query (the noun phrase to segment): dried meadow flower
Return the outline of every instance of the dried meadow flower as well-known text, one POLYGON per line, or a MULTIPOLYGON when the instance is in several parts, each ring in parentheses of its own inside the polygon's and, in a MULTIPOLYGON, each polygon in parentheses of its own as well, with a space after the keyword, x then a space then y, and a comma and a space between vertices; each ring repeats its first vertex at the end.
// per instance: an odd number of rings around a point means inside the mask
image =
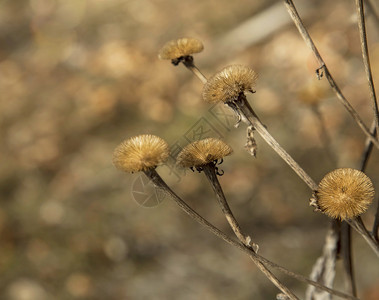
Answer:
POLYGON ((243 93, 246 91, 253 92, 253 87, 258 77, 257 73, 253 70, 248 67, 241 65, 232 65, 225 68, 211 77, 208 81, 204 86, 202 94, 203 98, 206 102, 212 103, 221 102, 227 102, 237 100, 241 93, 243 93))
POLYGON ((340 168, 329 173, 322 179, 316 192, 317 198, 317 203, 319 207, 324 213, 333 218, 344 220, 354 218, 365 212, 373 200, 375 192, 373 185, 369 177, 362 172, 361 171, 349 168, 340 168))
POLYGON ((168 42, 163 46, 159 52, 158 57, 161 59, 169 59, 174 60, 183 57, 192 55, 192 54, 201 52, 204 48, 202 43, 200 40, 193 38, 180 38, 182 39, 172 40, 168 42))
POLYGON ((177 165, 184 167, 199 167, 220 159, 231 154, 233 151, 231 147, 221 140, 214 138, 207 138, 202 140, 196 141, 186 146, 179 154, 177 158, 177 165))
POLYGON ((162 139, 154 135, 146 135, 139 135, 124 141, 115 149, 113 157, 113 163, 117 169, 127 172, 135 172, 144 171, 153 168, 162 163, 169 157, 169 145, 162 139))

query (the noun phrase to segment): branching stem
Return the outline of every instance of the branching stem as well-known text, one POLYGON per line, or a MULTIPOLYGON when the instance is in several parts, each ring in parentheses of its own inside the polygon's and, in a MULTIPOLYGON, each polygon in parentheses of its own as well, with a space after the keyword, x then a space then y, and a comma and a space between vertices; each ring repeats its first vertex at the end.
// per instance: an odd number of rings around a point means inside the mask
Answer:
POLYGON ((370 96, 372 103, 374 114, 376 125, 376 130, 379 131, 379 112, 374 83, 373 80, 369 55, 367 39, 365 20, 365 16, 363 0, 355 0, 358 20, 358 24, 361 43, 362 55, 365 70, 369 87, 370 92, 370 96))
POLYGON ((356 111, 347 100, 333 78, 329 70, 310 36, 301 19, 292 0, 284 0, 287 9, 289 13, 299 32, 308 46, 314 54, 320 66, 317 72, 318 74, 323 72, 333 90, 336 93, 337 97, 364 133, 373 143, 379 149, 379 141, 373 136, 356 111))
POLYGON ((358 298, 330 288, 326 287, 303 276, 290 271, 283 267, 257 254, 253 249, 233 240, 220 230, 210 223, 196 212, 189 206, 178 196, 173 192, 154 169, 150 169, 144 172, 156 187, 161 189, 170 196, 183 211, 196 221, 207 228, 211 232, 229 244, 248 254, 249 256, 253 258, 258 267, 269 279, 284 293, 291 299, 298 299, 295 295, 284 286, 280 282, 267 268, 265 265, 269 266, 278 270, 285 274, 305 283, 310 284, 333 295, 347 299, 358 300, 358 298))

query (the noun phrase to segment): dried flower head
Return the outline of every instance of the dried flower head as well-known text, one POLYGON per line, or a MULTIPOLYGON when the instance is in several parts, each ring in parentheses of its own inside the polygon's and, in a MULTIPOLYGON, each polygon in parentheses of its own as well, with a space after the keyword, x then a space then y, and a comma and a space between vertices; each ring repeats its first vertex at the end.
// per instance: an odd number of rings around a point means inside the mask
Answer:
POLYGON ((169 155, 169 146, 164 140, 159 137, 152 135, 139 135, 124 141, 115 149, 113 157, 113 163, 115 167, 123 171, 130 172, 146 171, 151 168, 154 168, 165 161, 169 155))
POLYGON ((258 77, 257 73, 253 70, 248 67, 241 65, 232 65, 225 68, 211 77, 208 81, 204 86, 202 94, 204 100, 210 103, 222 102, 226 102, 230 101, 237 100, 240 94, 246 91, 253 92, 253 87, 258 77))
POLYGON ((192 54, 201 52, 204 48, 202 43, 200 40, 193 38, 180 38, 182 39, 173 40, 168 42, 163 46, 159 52, 158 57, 161 59, 177 59, 181 57, 192 55, 192 54))
POLYGON ((177 164, 183 167, 193 167, 202 166, 212 162, 220 159, 231 154, 233 150, 232 151, 231 147, 221 140, 214 138, 208 138, 191 143, 186 146, 179 154, 177 158, 177 164))
POLYGON ((373 200, 375 192, 373 185, 369 177, 362 172, 361 171, 349 168, 341 168, 328 173, 321 181, 317 193, 317 203, 319 207, 324 213, 333 218, 344 220, 354 218, 365 212, 373 200))

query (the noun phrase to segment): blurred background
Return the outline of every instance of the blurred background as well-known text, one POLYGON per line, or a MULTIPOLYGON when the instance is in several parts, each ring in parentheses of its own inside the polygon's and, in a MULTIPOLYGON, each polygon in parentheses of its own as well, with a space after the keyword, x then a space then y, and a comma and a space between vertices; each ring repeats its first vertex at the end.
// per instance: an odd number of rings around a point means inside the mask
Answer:
MULTIPOLYGON (((294 27, 282 1, 212 0, 175 1, 170 0, 1 0, 0 6, 0 299, 20 300, 69 299, 274 299, 278 291, 258 270, 245 254, 217 239, 189 218, 168 198, 155 193, 140 174, 123 174, 112 166, 112 151, 122 140, 138 134, 149 133, 159 135, 168 142, 174 153, 191 140, 205 136, 222 137, 235 151, 221 166, 225 173, 220 180, 232 208, 242 227, 260 247, 260 254, 298 273, 308 275, 321 251, 330 220, 308 207, 309 189, 258 136, 258 158, 250 157, 245 148, 245 125, 235 128, 232 114, 222 106, 213 107, 201 100, 202 83, 182 66, 175 67, 168 61, 160 61, 157 57, 158 50, 169 40, 181 37, 196 37, 203 41, 205 50, 194 57, 196 63, 207 77, 229 64, 240 63, 254 68, 259 74, 256 91, 249 99, 260 118, 274 136, 317 182, 328 172, 337 167, 359 168, 365 137, 335 97, 325 79, 318 80, 314 72, 319 66, 294 27)), ((373 117, 362 60, 353 1, 300 0, 295 3, 330 70, 347 98, 369 126, 373 117)), ((203 174, 175 169, 169 164, 157 169, 173 189, 204 216, 226 232, 231 233, 203 174)), ((376 257, 362 239, 354 233, 353 250, 359 294, 363 299, 379 299, 379 270, 376 257)), ((379 44, 377 23, 368 15, 368 36, 374 78, 379 79, 379 44)), ((367 172, 379 190, 379 154, 374 148, 367 172)), ((279 273, 281 279, 302 298, 306 286, 279 273)), ((340 261, 337 267, 336 287, 344 290, 344 280, 340 261)), ((376 202, 362 218, 371 229, 376 202)))

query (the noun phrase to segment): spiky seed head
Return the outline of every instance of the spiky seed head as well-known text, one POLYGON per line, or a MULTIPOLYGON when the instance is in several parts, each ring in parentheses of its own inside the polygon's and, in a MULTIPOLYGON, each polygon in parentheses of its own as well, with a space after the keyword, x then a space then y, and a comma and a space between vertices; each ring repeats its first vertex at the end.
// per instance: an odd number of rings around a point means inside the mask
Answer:
POLYGON ((202 43, 200 40, 193 38, 180 38, 182 39, 172 40, 168 42, 163 46, 159 52, 158 57, 161 59, 176 59, 180 57, 192 55, 192 54, 201 52, 204 48, 202 43))
POLYGON ((319 207, 324 213, 333 218, 344 220, 354 218, 365 212, 373 200, 374 199, 375 191, 372 183, 369 177, 359 170, 348 168, 340 168, 328 173, 320 182, 317 192, 317 203, 319 207))
POLYGON ((220 139, 212 138, 207 138, 202 140, 196 141, 186 146, 179 154, 177 158, 177 164, 182 167, 193 167, 202 166, 229 155, 233 152, 232 148, 220 139))
POLYGON ((252 92, 258 76, 256 72, 250 68, 246 66, 242 65, 232 65, 225 68, 211 77, 208 81, 204 86, 202 94, 204 100, 209 103, 224 102, 232 101, 237 99, 242 92, 248 91, 252 92))
POLYGON ((114 150, 113 163, 117 169, 127 172, 134 172, 145 171, 151 168, 154 168, 165 161, 169 155, 169 145, 162 139, 154 135, 145 134, 133 137, 124 141, 114 150))

